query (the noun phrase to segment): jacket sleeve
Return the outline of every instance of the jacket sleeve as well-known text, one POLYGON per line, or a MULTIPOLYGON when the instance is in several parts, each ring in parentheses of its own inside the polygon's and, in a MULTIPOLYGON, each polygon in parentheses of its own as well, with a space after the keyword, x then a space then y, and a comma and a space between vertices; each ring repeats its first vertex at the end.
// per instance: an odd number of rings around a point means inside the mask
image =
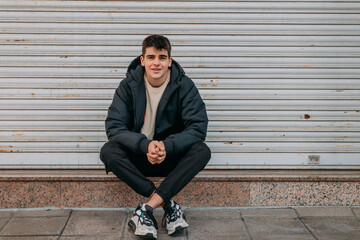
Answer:
POLYGON ((108 110, 108 114, 105 123, 106 133, 109 140, 112 140, 117 142, 129 150, 133 152, 146 154, 147 152, 148 145, 151 141, 146 138, 146 136, 140 133, 131 131, 133 127, 134 123, 132 96, 130 87, 126 83, 124 79, 118 87, 115 92, 113 100, 108 110))
POLYGON ((181 115, 183 123, 185 127, 183 131, 169 136, 164 140, 165 149, 168 155, 177 154, 183 152, 196 142, 205 140, 207 131, 208 121, 205 104, 202 99, 194 83, 189 79, 188 80, 189 80, 186 85, 188 86, 180 89, 180 97, 181 115))

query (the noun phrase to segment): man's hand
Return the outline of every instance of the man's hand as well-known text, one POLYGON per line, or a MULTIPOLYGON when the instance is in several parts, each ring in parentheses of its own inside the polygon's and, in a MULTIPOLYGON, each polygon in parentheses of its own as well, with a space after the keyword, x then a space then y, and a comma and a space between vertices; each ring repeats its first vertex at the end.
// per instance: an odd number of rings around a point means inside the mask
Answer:
POLYGON ((159 164, 165 160, 166 156, 165 146, 164 146, 163 142, 159 142, 155 140, 149 143, 147 157, 148 161, 152 164, 159 164))

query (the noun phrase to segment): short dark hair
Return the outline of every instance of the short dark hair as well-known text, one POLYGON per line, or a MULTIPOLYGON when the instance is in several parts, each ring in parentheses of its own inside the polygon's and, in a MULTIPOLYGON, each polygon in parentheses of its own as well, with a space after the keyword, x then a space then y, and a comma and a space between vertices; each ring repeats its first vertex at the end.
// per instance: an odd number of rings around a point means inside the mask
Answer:
POLYGON ((169 39, 164 36, 155 34, 147 37, 143 40, 142 47, 142 56, 145 57, 146 48, 151 47, 153 47, 158 50, 164 49, 167 50, 169 58, 171 55, 171 45, 169 39))

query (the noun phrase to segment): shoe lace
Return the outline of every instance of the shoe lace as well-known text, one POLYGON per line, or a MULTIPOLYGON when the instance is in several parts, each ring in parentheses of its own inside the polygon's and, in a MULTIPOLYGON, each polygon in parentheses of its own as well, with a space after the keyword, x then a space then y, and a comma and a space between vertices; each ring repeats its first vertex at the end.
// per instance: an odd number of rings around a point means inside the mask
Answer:
POLYGON ((162 227, 165 227, 166 225, 166 219, 168 219, 168 222, 176 221, 177 217, 178 219, 177 213, 178 209, 177 211, 176 207, 170 207, 168 208, 167 208, 163 216, 162 221, 162 227))
POLYGON ((142 216, 146 225, 154 225, 155 228, 158 229, 158 225, 156 220, 153 215, 153 214, 150 213, 146 211, 142 211, 142 216))

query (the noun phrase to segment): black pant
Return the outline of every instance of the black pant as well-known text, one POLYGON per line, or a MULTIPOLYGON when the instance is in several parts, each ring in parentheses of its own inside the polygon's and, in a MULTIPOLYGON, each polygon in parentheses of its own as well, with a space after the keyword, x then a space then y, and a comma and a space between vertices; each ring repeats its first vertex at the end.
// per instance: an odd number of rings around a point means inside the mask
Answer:
POLYGON ((145 197, 149 197, 154 192, 161 196, 164 201, 168 202, 190 182, 206 165, 210 159, 211 155, 210 149, 208 147, 205 143, 201 142, 196 143, 183 153, 176 156, 167 157, 162 163, 153 165, 147 160, 146 156, 131 152, 117 142, 109 141, 101 149, 100 157, 105 166, 107 172, 112 171, 117 177, 123 181, 139 194, 145 197), (165 177, 163 181, 157 189, 154 183, 144 176, 153 177, 165 177))

